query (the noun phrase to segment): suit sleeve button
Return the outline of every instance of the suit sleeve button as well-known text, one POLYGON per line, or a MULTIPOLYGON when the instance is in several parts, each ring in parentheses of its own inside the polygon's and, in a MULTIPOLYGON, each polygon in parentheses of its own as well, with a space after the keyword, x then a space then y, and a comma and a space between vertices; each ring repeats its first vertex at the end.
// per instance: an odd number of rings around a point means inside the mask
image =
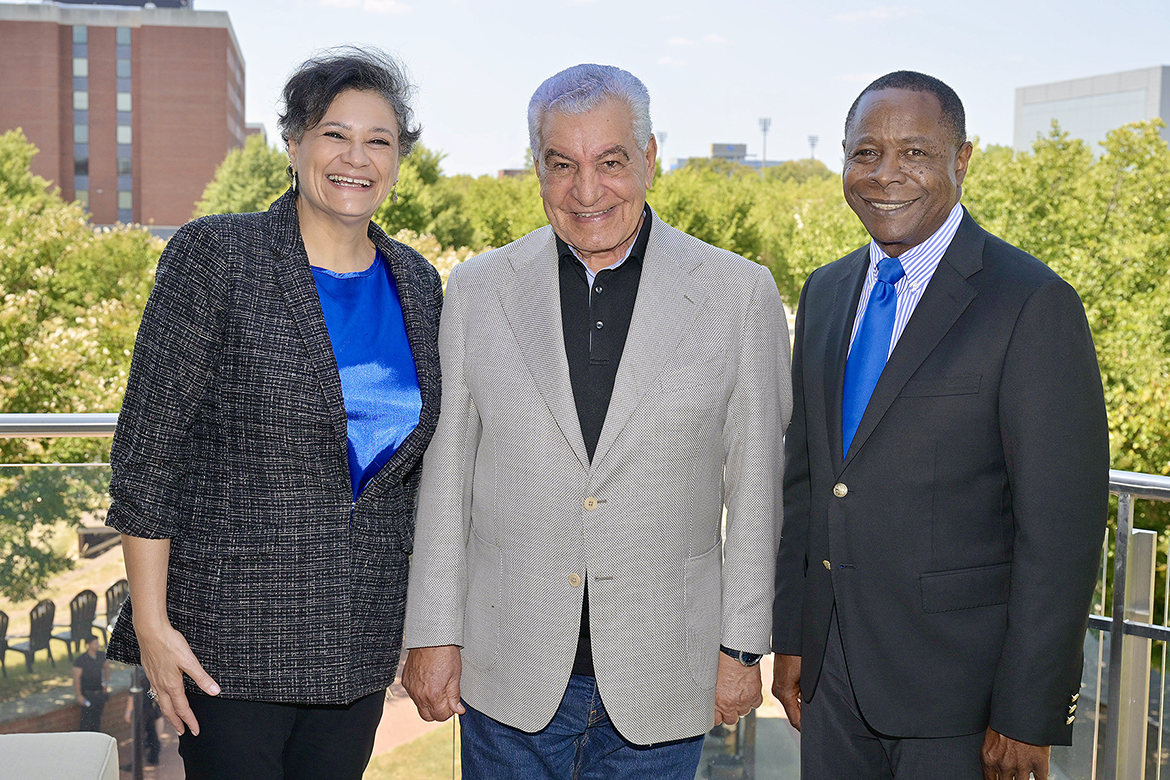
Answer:
POLYGON ((848 493, 848 487, 843 483, 836 483, 833 488, 834 495, 839 498, 844 498, 848 493))
POLYGON ((825 569, 831 571, 831 564, 829 560, 823 560, 822 563, 825 569))
POLYGON ((569 575, 569 583, 574 587, 579 587, 581 583, 581 578, 578 574, 574 572, 569 575))
POLYGON ((594 510, 598 506, 598 502, 596 498, 591 496, 585 499, 583 505, 585 509, 590 511, 594 510))
POLYGON ((1075 718, 1075 715, 1073 715, 1068 717, 1066 721, 1066 725, 1070 725, 1074 722, 1075 718))

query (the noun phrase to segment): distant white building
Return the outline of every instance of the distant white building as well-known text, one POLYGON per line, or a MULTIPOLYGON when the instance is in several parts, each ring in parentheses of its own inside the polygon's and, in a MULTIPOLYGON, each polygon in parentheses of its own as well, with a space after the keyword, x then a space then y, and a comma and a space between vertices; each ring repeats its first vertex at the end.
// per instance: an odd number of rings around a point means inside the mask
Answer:
MULTIPOLYGON (((1130 122, 1159 118, 1170 122, 1170 65, 1018 88, 1016 94, 1013 145, 1016 151, 1030 151, 1037 137, 1048 137, 1053 119, 1073 137, 1084 140, 1098 155, 1101 151, 1100 143, 1108 132, 1130 122)), ((1162 135, 1170 142, 1170 129, 1162 128, 1162 135)))

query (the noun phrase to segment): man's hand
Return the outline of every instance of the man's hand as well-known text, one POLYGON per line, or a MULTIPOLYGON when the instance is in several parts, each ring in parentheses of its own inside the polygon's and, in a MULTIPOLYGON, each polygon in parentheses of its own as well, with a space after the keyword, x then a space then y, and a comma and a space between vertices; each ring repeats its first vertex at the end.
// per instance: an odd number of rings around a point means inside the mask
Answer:
POLYGON ((1038 746, 1014 740, 988 728, 981 753, 984 780, 1028 780, 1030 773, 1035 775, 1035 780, 1048 780, 1050 751, 1050 746, 1038 746))
POLYGON ((460 699, 461 655, 459 647, 454 645, 417 648, 409 650, 402 676, 402 684, 412 698, 422 719, 426 721, 445 721, 455 714, 464 714, 466 710, 460 699))
POLYGON ((759 665, 747 667, 720 651, 715 692, 715 724, 735 725, 739 718, 762 704, 762 685, 759 665))
POLYGON ((801 669, 801 657, 797 655, 788 655, 776 653, 774 657, 774 677, 771 689, 773 696, 780 701, 784 708, 791 725, 799 731, 801 727, 801 707, 802 703, 800 687, 801 669))

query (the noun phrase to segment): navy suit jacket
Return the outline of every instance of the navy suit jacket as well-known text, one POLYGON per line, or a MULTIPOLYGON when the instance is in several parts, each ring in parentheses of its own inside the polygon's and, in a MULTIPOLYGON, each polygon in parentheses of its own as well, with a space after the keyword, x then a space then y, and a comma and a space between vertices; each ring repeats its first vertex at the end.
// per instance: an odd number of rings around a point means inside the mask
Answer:
POLYGON ((832 611, 835 604, 852 681, 863 715, 877 731, 896 737, 954 736, 992 727, 1010 737, 1036 744, 1068 744, 1081 671, 1083 634, 1098 567, 1108 502, 1108 433, 1100 375, 1084 310, 1076 292, 1043 263, 988 233, 966 214, 890 358, 847 454, 842 452, 841 397, 848 343, 867 265, 868 246, 812 273, 802 292, 795 329, 793 420, 786 439, 784 534, 778 554, 773 644, 776 652, 803 655, 801 693, 806 702, 815 696, 832 611))

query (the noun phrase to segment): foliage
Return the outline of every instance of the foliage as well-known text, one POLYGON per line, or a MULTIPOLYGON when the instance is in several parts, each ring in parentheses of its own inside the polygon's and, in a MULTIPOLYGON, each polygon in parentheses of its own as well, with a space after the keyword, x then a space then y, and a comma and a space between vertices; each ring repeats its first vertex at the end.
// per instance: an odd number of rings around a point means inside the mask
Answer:
POLYGON ((1009 148, 993 147, 975 153, 964 189, 964 202, 984 227, 1049 264, 1081 294, 1095 340, 1110 418, 1111 461, 1114 468, 1170 475, 1170 406, 1170 276, 1170 149, 1159 133, 1160 120, 1126 125, 1110 133, 1097 160, 1085 144, 1054 128, 1048 138, 1037 140, 1032 153, 1013 154, 1009 148))
MULTIPOLYGON (((136 328, 153 280, 152 270, 162 245, 143 230, 124 227, 93 230, 79 205, 65 203, 28 169, 36 150, 17 130, 0 136, 0 413, 63 412, 116 412, 121 404, 136 328)), ((62 519, 76 523, 82 512, 100 508, 102 489, 89 476, 52 469, 29 469, 0 472, 0 595, 25 594, 42 587, 49 576, 69 565, 68 558, 51 549, 45 538, 45 524, 62 519)), ((26 440, 0 439, 0 459, 6 463, 101 461, 108 455, 108 441, 87 439, 26 440)))
POLYGON ((287 172, 288 158, 285 153, 268 145, 262 134, 253 134, 246 139, 244 146, 230 151, 217 169, 213 178, 204 190, 202 198, 197 205, 194 216, 222 213, 246 213, 266 210, 290 185, 287 172))

